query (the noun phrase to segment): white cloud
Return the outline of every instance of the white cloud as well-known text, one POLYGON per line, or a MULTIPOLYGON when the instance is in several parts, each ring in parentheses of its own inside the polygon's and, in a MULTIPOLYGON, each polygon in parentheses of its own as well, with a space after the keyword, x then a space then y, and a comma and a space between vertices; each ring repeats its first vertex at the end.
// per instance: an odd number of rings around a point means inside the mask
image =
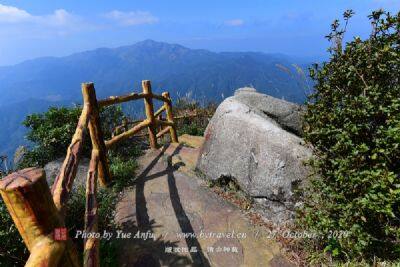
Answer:
POLYGON ((94 26, 78 16, 74 15, 63 9, 59 9, 55 10, 51 13, 39 15, 32 14, 25 10, 13 6, 9 6, 0 4, 0 31, 0 36, 25 36, 26 38, 31 37, 41 37, 57 35, 61 35, 63 36, 75 32, 94 28, 94 26))
POLYGON ((244 24, 244 20, 240 19, 231 19, 233 20, 228 20, 224 22, 225 25, 232 26, 242 26, 244 24))
POLYGON ((0 4, 0 23, 16 23, 30 20, 32 17, 32 15, 25 11, 12 6, 8 6, 0 4))
POLYGON ((67 24, 76 22, 79 19, 63 9, 57 9, 59 10, 55 10, 53 14, 44 17, 44 19, 45 19, 54 25, 67 25, 67 24))
POLYGON ((95 31, 108 28, 113 25, 130 26, 144 24, 150 24, 158 22, 158 18, 154 16, 150 13, 145 11, 139 11, 123 12, 118 10, 114 10, 104 14, 95 14, 90 20, 85 17, 73 14, 64 9, 58 9, 48 13, 42 14, 34 14, 18 7, 0 4, 0 39, 5 38, 17 38, 21 39, 38 38, 52 38, 55 36, 67 36, 78 32, 89 31, 95 31), (110 21, 112 21, 111 26, 110 21))
POLYGON ((77 20, 77 18, 65 10, 61 9, 55 10, 52 14, 40 15, 33 15, 26 11, 12 6, 8 6, 0 4, 0 23, 5 24, 32 23, 44 25, 55 26, 64 26, 77 20))
POLYGON ((119 24, 123 26, 131 26, 145 24, 152 24, 158 22, 158 18, 154 16, 150 13, 145 11, 136 11, 124 12, 117 10, 113 10, 113 11, 106 13, 105 16, 106 18, 111 19, 115 21, 119 24))

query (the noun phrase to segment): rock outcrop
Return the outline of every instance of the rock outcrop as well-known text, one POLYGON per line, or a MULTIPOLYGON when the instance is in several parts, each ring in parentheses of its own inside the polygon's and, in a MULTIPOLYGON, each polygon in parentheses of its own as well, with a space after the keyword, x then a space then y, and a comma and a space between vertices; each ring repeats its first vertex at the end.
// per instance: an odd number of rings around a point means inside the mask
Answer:
POLYGON ((222 102, 210 122, 205 133, 205 141, 196 167, 210 179, 214 180, 224 177, 230 177, 235 180, 240 187, 258 203, 263 206, 264 215, 276 222, 280 222, 291 219, 293 207, 297 204, 294 192, 308 176, 308 171, 303 162, 311 157, 311 150, 304 146, 304 141, 298 136, 301 132, 301 108, 297 105, 262 94, 258 93, 253 88, 241 88, 236 91, 235 95, 222 102))
MULTIPOLYGON (((80 186, 84 186, 86 181, 86 177, 88 172, 89 166, 89 159, 83 157, 80 161, 74 181, 73 187, 74 189, 80 186)), ((50 187, 52 186, 54 181, 60 170, 64 160, 64 158, 60 158, 60 159, 55 160, 46 164, 44 168, 46 174, 46 178, 48 183, 50 187)))
POLYGON ((16 150, 14 154, 13 163, 14 166, 18 166, 23 160, 26 154, 27 150, 28 149, 24 146, 19 146, 16 150))

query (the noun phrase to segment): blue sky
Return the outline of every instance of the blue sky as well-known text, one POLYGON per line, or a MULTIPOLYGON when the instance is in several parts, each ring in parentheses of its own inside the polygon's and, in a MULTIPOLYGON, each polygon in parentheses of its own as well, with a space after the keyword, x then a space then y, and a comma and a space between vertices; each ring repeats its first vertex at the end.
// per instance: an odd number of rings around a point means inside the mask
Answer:
POLYGON ((81 51, 102 47, 114 47, 131 44, 146 39, 176 43, 192 48, 202 48, 214 51, 259 51, 269 53, 281 53, 306 58, 318 58, 324 55, 329 43, 323 38, 329 32, 330 24, 334 19, 340 17, 344 10, 352 8, 356 13, 349 28, 349 36, 359 35, 367 36, 370 30, 369 23, 366 17, 372 10, 380 8, 393 12, 400 11, 400 0, 332 0, 328 1, 292 0, 229 0, 150 0, 128 1, 86 0, 82 1, 70 0, 0 1, 0 66, 14 64, 25 60, 43 56, 62 56, 81 51))

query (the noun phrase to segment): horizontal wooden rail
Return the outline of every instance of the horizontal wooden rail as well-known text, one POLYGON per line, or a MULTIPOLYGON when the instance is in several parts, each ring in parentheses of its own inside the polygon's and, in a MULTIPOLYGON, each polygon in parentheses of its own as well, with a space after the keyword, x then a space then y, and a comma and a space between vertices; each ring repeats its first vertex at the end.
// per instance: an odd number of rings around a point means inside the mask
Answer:
POLYGON ((120 129, 123 129, 129 126, 130 125, 134 125, 143 121, 146 120, 145 117, 144 119, 140 119, 132 121, 127 121, 122 123, 122 124, 115 127, 114 128, 112 131, 113 133, 120 129))
MULTIPOLYGON (((201 116, 203 114, 191 114, 189 115, 185 115, 174 117, 174 120, 180 120, 189 118, 193 118, 201 116)), ((136 120, 127 122, 127 126, 128 125, 136 124, 141 122, 146 119, 139 119, 141 120, 136 120)), ((142 134, 135 134, 136 137, 145 137, 149 134, 144 133, 142 134)), ((120 125, 116 127, 114 129, 121 128, 125 127, 125 125, 120 125)), ((165 122, 165 120, 162 120, 158 119, 158 121, 163 121, 160 123, 163 124, 162 122, 165 122)), ((159 136, 159 134, 157 134, 157 139, 159 136)), ((211 117, 210 115, 209 117, 211 117)), ((169 127, 168 129, 170 129, 169 127)), ((156 116, 156 113, 155 114, 156 116)), ((167 123, 168 125, 168 122, 167 123)))
POLYGON ((135 93, 131 93, 131 94, 120 96, 112 96, 108 98, 100 100, 98 100, 98 103, 99 107, 103 107, 121 103, 128 102, 134 100, 141 99, 147 97, 155 98, 156 99, 162 101, 169 101, 169 99, 167 99, 161 95, 153 94, 135 93))
POLYGON ((156 125, 169 126, 174 126, 175 124, 174 122, 161 120, 157 119, 155 121, 156 125))
POLYGON ((162 114, 163 111, 165 111, 165 106, 164 105, 162 106, 154 113, 154 117, 157 117, 162 114))
MULTIPOLYGON (((180 120, 189 118, 193 118, 201 116, 203 114, 191 114, 189 115, 185 115, 174 117, 174 120, 180 120)), ((140 119, 142 120, 129 121, 127 124, 129 125, 136 124, 146 119, 140 119)), ((142 134, 135 134, 136 137, 145 137, 149 134, 144 133, 142 134)), ((159 122, 159 124, 163 124, 165 125, 169 123, 164 120, 157 119, 159 120, 157 121, 162 121, 161 123, 159 122), (162 123, 165 122, 167 123, 162 123)), ((120 125, 120 126, 115 127, 115 129, 124 127, 124 125, 120 125)), ((160 137, 160 131, 157 135, 157 138, 160 137)), ((169 132, 165 130, 165 128, 164 127, 165 132, 169 132)), ((211 117, 210 115, 209 117, 211 117)), ((171 126, 167 126, 169 127, 171 126)), ((169 129, 171 128, 167 128, 169 129)))
POLYGON ((135 126, 129 130, 116 136, 115 136, 110 140, 105 141, 105 144, 107 148, 109 148, 114 145, 118 142, 122 140, 126 139, 132 136, 136 133, 144 128, 149 126, 149 124, 150 124, 148 120, 145 120, 135 126))
POLYGON ((103 107, 115 104, 117 104, 134 100, 141 99, 147 96, 145 95, 147 94, 139 93, 130 93, 132 94, 121 96, 112 96, 106 99, 100 100, 98 102, 99 107, 103 107))
POLYGON ((156 137, 159 138, 161 137, 170 131, 171 127, 172 126, 169 126, 165 128, 164 129, 157 133, 156 137))
POLYGON ((152 94, 151 97, 164 102, 170 102, 170 99, 160 95, 152 94))

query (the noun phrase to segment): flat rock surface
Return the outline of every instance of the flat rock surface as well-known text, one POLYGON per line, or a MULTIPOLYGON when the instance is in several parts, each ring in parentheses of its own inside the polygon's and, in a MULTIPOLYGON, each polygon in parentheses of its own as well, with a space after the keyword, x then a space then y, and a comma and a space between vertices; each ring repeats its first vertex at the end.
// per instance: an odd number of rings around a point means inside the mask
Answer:
POLYGON ((140 233, 143 238, 125 238, 121 247, 120 260, 121 266, 226 266, 230 267, 241 266, 292 266, 281 253, 279 245, 274 241, 254 234, 264 230, 251 225, 244 214, 236 207, 219 197, 208 188, 203 180, 194 176, 188 170, 195 164, 198 153, 198 148, 191 148, 180 145, 172 145, 159 150, 149 151, 139 159, 140 167, 135 185, 131 188, 124 191, 116 211, 116 222, 121 225, 124 232, 130 232, 134 235, 140 233), (181 171, 182 166, 186 167, 186 171, 181 171))

